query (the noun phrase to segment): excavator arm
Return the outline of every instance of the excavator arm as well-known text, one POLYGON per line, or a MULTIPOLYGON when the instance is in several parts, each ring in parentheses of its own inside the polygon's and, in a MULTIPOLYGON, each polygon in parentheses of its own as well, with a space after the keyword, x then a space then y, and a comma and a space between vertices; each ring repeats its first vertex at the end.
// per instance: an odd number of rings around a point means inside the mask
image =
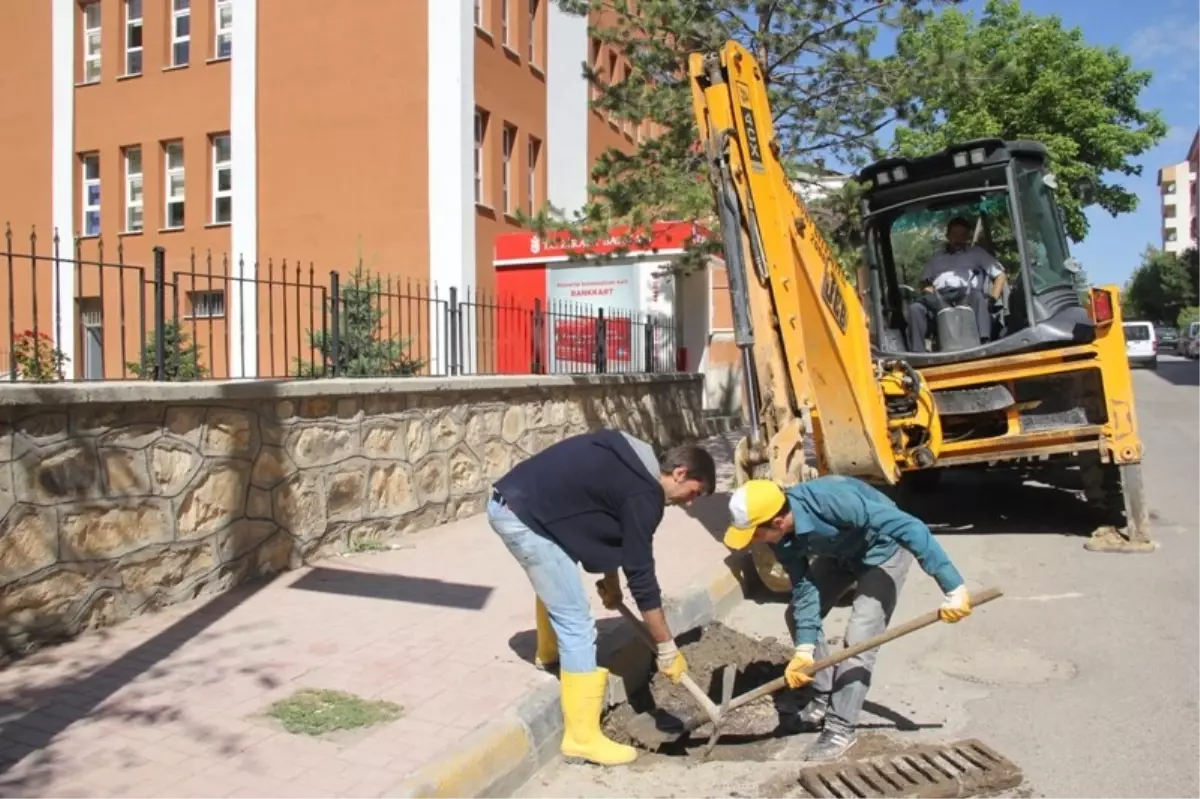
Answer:
POLYGON ((786 485, 805 479, 803 415, 809 415, 818 470, 895 484, 904 466, 931 466, 942 443, 934 398, 919 374, 904 361, 874 358, 865 310, 802 201, 794 193, 780 157, 762 71, 751 53, 733 40, 717 54, 692 53, 688 64, 695 115, 718 211, 744 383, 743 406, 750 433, 737 452, 739 482, 768 467, 772 478, 786 485))

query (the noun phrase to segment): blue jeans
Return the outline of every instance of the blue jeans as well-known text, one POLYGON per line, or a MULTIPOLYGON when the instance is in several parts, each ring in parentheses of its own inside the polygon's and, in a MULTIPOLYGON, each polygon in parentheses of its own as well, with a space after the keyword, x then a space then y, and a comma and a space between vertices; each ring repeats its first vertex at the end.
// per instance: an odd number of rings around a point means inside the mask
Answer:
POLYGON ((574 673, 590 673, 597 669, 595 642, 596 628, 577 562, 555 542, 534 532, 512 513, 507 506, 496 502, 494 498, 489 501, 486 511, 489 524, 526 572, 535 592, 545 606, 552 626, 557 636, 561 671, 574 673))

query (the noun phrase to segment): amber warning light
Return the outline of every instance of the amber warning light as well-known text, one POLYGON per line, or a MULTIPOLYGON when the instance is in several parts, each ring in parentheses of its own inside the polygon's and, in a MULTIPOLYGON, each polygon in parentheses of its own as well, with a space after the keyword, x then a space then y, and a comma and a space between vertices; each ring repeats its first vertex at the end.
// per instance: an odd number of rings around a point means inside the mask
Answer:
POLYGON ((1092 291, 1092 313, 1093 321, 1097 324, 1106 324, 1111 322, 1113 318, 1112 296, 1110 292, 1101 289, 1097 289, 1092 291))

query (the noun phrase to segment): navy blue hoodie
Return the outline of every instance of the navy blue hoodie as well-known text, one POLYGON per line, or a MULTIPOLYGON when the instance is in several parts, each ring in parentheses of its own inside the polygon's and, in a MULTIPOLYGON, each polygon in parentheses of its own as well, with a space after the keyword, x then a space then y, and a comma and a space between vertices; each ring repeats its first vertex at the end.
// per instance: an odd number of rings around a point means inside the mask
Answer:
POLYGON ((533 531, 552 540, 592 574, 622 570, 638 608, 643 611, 661 608, 661 593, 655 573, 652 538, 664 515, 665 498, 651 446, 615 430, 602 429, 561 440, 514 467, 494 485, 512 512, 533 531))

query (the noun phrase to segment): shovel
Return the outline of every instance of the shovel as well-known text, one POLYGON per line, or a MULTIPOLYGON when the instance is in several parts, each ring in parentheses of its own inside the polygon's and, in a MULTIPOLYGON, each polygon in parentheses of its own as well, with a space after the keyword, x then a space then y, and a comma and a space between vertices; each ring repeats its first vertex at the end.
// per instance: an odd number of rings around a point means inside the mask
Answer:
MULTIPOLYGON (((700 707, 703 715, 699 717, 696 726, 711 722, 714 727, 714 743, 719 722, 730 705, 736 673, 733 668, 727 666, 722 668, 722 689, 720 706, 716 705, 685 671, 680 682, 700 707)), ((657 645, 650 633, 641 620, 634 616, 624 602, 619 602, 616 608, 629 623, 652 652, 657 652, 657 645)), ((648 728, 658 729, 653 717, 644 715, 636 718, 630 723, 629 728, 647 728, 640 734, 633 729, 627 728, 627 732, 639 740, 653 739, 653 734, 648 728)))
MULTIPOLYGON (((658 737, 664 741, 678 741, 706 723, 712 722, 714 729, 702 753, 702 757, 707 757, 720 735, 720 725, 730 713, 787 687, 786 677, 782 676, 727 701, 723 699, 720 708, 712 707, 717 711, 715 719, 708 707, 704 716, 694 717, 684 723, 680 732, 674 734, 658 731, 658 737)), ((936 610, 921 615, 867 640, 846 648, 809 666, 805 671, 809 676, 843 661, 940 621, 940 613, 936 610)), ((987 588, 971 596, 972 608, 978 607, 1002 596, 1000 588, 987 588)), ((725 684, 732 689, 732 671, 726 667, 725 684)))

